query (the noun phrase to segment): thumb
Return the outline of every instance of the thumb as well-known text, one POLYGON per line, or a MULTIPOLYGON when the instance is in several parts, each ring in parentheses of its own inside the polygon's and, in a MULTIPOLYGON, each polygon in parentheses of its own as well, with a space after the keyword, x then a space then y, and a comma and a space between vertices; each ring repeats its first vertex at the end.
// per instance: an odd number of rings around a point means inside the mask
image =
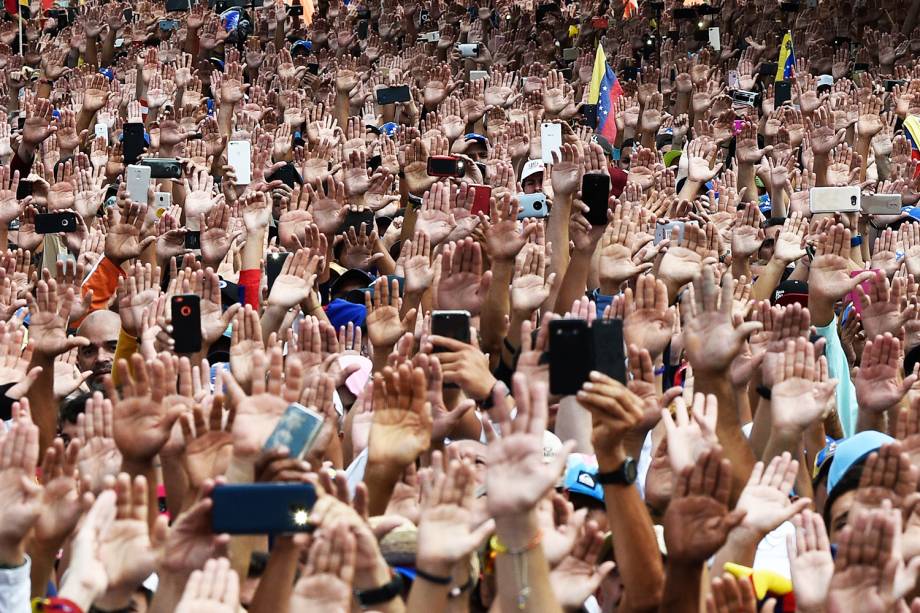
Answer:
POLYGON ((748 339, 753 334, 762 330, 763 326, 762 322, 753 321, 751 322, 744 322, 735 329, 736 333, 744 339, 748 339))

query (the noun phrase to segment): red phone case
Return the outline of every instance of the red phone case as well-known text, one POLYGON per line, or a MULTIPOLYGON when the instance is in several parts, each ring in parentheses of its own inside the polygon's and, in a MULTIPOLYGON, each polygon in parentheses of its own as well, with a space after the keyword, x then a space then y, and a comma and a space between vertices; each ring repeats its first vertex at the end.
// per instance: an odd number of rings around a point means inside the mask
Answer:
POLYGON ((474 190, 474 199, 471 211, 472 215, 476 215, 480 213, 487 215, 490 213, 490 201, 492 189, 491 186, 483 185, 471 185, 470 188, 474 190))

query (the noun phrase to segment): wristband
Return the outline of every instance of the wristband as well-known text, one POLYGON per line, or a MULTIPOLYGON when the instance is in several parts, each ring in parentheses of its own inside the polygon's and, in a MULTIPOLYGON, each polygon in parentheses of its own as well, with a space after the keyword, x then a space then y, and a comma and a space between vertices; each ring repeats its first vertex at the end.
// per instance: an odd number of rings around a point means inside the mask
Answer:
POLYGON ((857 247, 861 245, 862 245, 863 239, 861 235, 856 235, 851 238, 851 247, 857 247))
POLYGON ((80 606, 68 599, 60 597, 49 597, 47 598, 36 598, 32 600, 32 609, 33 613, 41 612, 52 613, 84 613, 80 606))
POLYGON ((763 398, 767 400, 771 400, 772 393, 771 389, 763 385, 758 385, 756 389, 757 393, 763 398))
POLYGON ((415 569, 416 576, 430 583, 444 586, 449 585, 452 581, 452 577, 442 577, 430 574, 417 567, 415 569))
POLYGON ((490 539, 489 543, 491 548, 495 553, 500 554, 520 555, 537 547, 541 543, 542 537, 542 531, 538 530, 530 542, 520 549, 514 550, 510 549, 499 540, 497 535, 493 535, 490 539))
POLYGON ((401 594, 403 587, 403 580, 399 574, 395 573, 389 582, 381 586, 362 591, 355 589, 354 594, 357 601, 362 608, 367 608, 374 605, 388 602, 401 594))
POLYGON ((453 599, 457 598, 461 596, 472 588, 474 584, 472 574, 470 574, 467 580, 464 584, 460 586, 456 586, 450 589, 448 593, 448 598, 453 599))

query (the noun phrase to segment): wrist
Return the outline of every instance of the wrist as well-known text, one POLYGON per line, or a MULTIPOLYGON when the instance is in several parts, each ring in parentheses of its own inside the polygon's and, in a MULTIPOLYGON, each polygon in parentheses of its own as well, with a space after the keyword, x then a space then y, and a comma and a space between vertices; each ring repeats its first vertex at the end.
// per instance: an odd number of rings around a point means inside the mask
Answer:
POLYGON ((626 461, 627 455, 623 441, 617 441, 612 444, 605 445, 600 441, 595 441, 594 446, 600 472, 607 472, 617 470, 626 461))
POLYGON ((16 542, 4 543, 0 543, 0 567, 15 568, 20 566, 25 563, 25 551, 24 540, 20 540, 16 542))
POLYGON ((539 526, 534 509, 530 509, 524 512, 495 518, 496 524, 496 529, 495 533, 502 545, 510 551, 518 551, 528 548, 538 536, 539 526))
POLYGON ((497 382, 497 379, 489 373, 488 377, 477 378, 475 382, 467 390, 472 398, 478 401, 482 401, 489 397, 493 389, 497 382))
POLYGON ((381 557, 377 554, 377 560, 372 568, 363 570, 356 570, 354 582, 354 588, 357 590, 367 590, 383 586, 391 580, 391 576, 389 568, 381 557))

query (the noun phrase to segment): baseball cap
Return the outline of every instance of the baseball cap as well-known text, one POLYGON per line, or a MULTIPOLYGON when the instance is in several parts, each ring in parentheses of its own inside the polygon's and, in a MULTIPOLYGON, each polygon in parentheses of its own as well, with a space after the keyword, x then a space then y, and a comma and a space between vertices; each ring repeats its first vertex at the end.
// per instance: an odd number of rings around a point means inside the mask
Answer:
POLYGON ((488 146, 488 138, 482 134, 476 133, 468 133, 464 136, 464 140, 468 142, 473 141, 477 142, 485 146, 488 146))
POLYGON ((346 284, 357 283, 361 287, 370 285, 375 278, 367 272, 359 269, 349 269, 339 274, 330 287, 330 294, 335 296, 339 288, 346 284))
POLYGON ((808 286, 807 282, 799 280, 786 280, 781 282, 774 292, 772 302, 775 305, 785 306, 796 303, 801 304, 806 307, 808 306, 808 286))
POLYGON ((358 326, 363 326, 367 314, 364 304, 356 304, 340 299, 334 299, 326 306, 326 314, 331 324, 337 329, 341 326, 346 325, 350 322, 358 326))
POLYGON ((883 446, 896 441, 892 437, 878 431, 864 431, 837 443, 828 475, 827 489, 829 501, 832 493, 837 485, 850 470, 861 463, 866 457, 883 446))
POLYGON ((834 83, 834 79, 832 75, 827 74, 823 74, 818 77, 817 82, 817 88, 824 86, 831 87, 834 83))
POLYGON ((611 185, 610 193, 615 197, 619 197, 625 189, 628 178, 628 174, 620 168, 617 168, 610 165, 608 169, 611 185))
POLYGON ((602 485, 597 482, 598 467, 593 457, 582 454, 571 454, 567 460, 567 466, 563 482, 563 488, 571 494, 576 494, 588 497, 601 502, 604 502, 604 494, 602 485))
POLYGON ((545 171, 545 165, 543 161, 539 159, 529 159, 524 165, 521 174, 520 180, 523 181, 527 178, 535 174, 542 173, 545 171))

